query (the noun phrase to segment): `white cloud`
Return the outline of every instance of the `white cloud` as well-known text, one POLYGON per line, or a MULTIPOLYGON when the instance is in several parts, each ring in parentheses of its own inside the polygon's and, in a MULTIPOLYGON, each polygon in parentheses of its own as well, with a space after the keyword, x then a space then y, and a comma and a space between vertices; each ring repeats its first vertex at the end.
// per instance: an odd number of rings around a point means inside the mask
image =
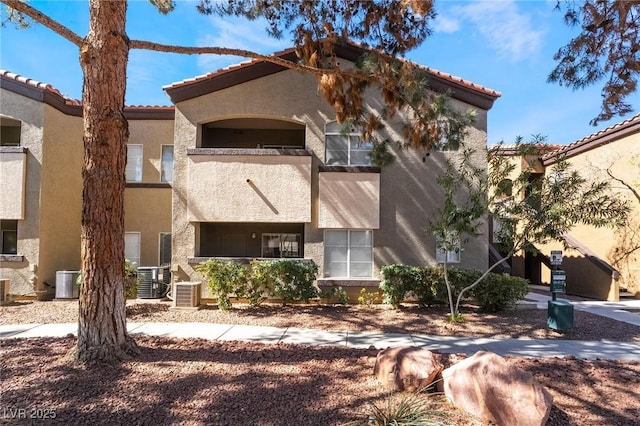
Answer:
MULTIPOLYGON (((196 43, 200 46, 219 47, 233 48, 247 50, 260 53, 269 54, 283 49, 289 47, 285 41, 275 39, 267 35, 265 31, 266 26, 264 22, 260 20, 249 22, 244 20, 228 19, 224 20, 218 17, 211 17, 210 20, 212 29, 216 32, 207 33, 201 36, 196 43)), ((247 58, 231 56, 211 55, 199 55, 198 60, 198 67, 203 73, 207 73, 229 65, 248 60, 247 58)))
POLYGON ((490 48, 494 49, 500 56, 516 62, 538 53, 542 47, 542 41, 545 31, 534 28, 530 16, 519 11, 517 3, 511 1, 478 1, 455 9, 465 19, 475 24, 481 36, 488 40, 490 48))
POLYGON ((433 30, 436 32, 446 33, 448 34, 456 32, 460 29, 460 23, 458 20, 441 15, 437 15, 433 23, 433 30))

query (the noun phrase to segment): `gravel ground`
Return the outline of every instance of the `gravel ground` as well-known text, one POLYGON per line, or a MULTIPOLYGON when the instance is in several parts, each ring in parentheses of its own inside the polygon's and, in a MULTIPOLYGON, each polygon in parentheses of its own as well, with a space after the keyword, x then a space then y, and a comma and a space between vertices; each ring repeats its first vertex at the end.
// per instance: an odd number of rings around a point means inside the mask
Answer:
MULTIPOLYGON (((75 342, 73 338, 8 339, 0 341, 3 355, 0 359, 0 423, 87 425, 335 425, 366 418, 370 403, 383 404, 387 396, 371 375, 377 350, 279 344, 275 345, 150 337, 136 337, 142 355, 134 360, 87 370, 71 367, 65 355, 75 342), (56 415, 54 420, 15 419, 22 408, 27 416, 56 415)), ((385 307, 266 306, 256 309, 239 306, 225 313, 210 305, 197 312, 171 311, 167 302, 128 301, 128 321, 194 321, 322 328, 335 330, 402 331, 441 335, 464 335, 502 337, 640 341, 640 328, 582 312, 575 311, 575 329, 569 333, 559 333, 546 329, 546 311, 530 310, 494 315, 479 314, 473 306, 464 306, 465 324, 453 326, 444 321, 445 310, 441 308, 421 309, 409 306, 396 311, 385 307)), ((532 374, 554 395, 554 404, 548 425, 638 425, 640 416, 640 363, 602 360, 588 361, 569 357, 544 359, 507 358, 532 374)), ((22 302, 0 308, 0 323, 72 322, 77 319, 77 301, 58 302, 22 302)), ((434 409, 443 409, 450 417, 449 424, 480 425, 434 396, 434 409)), ((465 356, 461 354, 438 354, 443 364, 450 365, 465 356)))

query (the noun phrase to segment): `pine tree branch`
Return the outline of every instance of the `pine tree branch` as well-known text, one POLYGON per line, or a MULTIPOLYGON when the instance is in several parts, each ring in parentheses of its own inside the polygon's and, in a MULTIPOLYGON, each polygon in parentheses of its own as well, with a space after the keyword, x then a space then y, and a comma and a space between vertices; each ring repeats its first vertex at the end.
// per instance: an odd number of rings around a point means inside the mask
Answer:
POLYGON ((84 39, 70 29, 47 16, 20 0, 0 0, 0 3, 4 4, 8 7, 17 11, 29 17, 55 32, 79 47, 83 46, 84 39))

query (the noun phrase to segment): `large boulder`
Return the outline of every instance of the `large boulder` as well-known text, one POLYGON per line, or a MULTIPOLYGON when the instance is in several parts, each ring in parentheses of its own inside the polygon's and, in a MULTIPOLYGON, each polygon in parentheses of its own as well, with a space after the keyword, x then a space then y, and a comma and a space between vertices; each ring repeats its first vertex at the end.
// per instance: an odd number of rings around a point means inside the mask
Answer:
POLYGON ((374 369, 374 374, 379 381, 387 388, 391 390, 413 392, 425 387, 430 386, 443 370, 443 366, 437 359, 433 353, 425 349, 414 347, 396 347, 383 350, 378 353, 374 369))
POLYGON ((445 395, 454 405, 485 421, 504 426, 538 426, 545 425, 548 419, 553 402, 553 398, 545 388, 537 382, 531 374, 511 364, 499 355, 488 352, 478 352, 472 356, 442 371, 442 384, 445 395))

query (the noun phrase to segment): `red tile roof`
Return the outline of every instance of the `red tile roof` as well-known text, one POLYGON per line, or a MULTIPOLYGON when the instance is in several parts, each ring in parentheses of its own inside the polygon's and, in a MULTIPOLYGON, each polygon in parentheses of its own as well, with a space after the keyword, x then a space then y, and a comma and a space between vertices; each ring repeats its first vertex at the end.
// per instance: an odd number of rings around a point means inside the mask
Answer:
MULTIPOLYGON (((164 86, 163 89, 170 89, 192 84, 205 80, 214 78, 224 74, 232 72, 255 65, 266 61, 259 59, 252 59, 236 64, 202 75, 187 79, 164 86)), ((444 79, 450 82, 464 87, 496 98, 501 96, 500 92, 474 83, 459 77, 424 66, 419 67, 429 72, 432 76, 444 79)), ((295 48, 289 48, 272 54, 271 56, 278 57, 284 57, 295 53, 295 48)))
MULTIPOLYGON (((283 66, 270 63, 262 59, 253 59, 217 70, 206 74, 176 82, 163 87, 175 103, 238 84, 267 75, 284 70, 283 66)), ((419 66, 433 76, 432 87, 436 90, 445 90, 453 89, 452 97, 466 101, 473 100, 474 105, 488 110, 497 98, 501 96, 499 92, 446 73, 424 66, 419 66), (465 96, 464 91, 470 95, 465 96)), ((337 47, 337 55, 353 62, 366 50, 355 43, 351 43, 337 47)), ((289 60, 296 60, 294 47, 273 53, 271 56, 289 60)))
MULTIPOLYGON (((72 113, 83 106, 81 100, 70 98, 64 95, 50 84, 37 81, 6 70, 0 69, 0 81, 14 82, 23 87, 27 90, 24 95, 28 94, 28 89, 34 89, 43 95, 41 99, 35 99, 47 102, 47 95, 52 96, 54 101, 52 103, 54 107, 59 108, 62 104, 66 107, 64 112, 68 113, 72 113)), ((125 112, 139 113, 144 112, 174 112, 175 106, 141 105, 126 105, 125 112)), ((4 84, 0 84, 1 88, 6 86, 4 84)))
POLYGON ((576 141, 566 146, 562 146, 558 149, 543 156, 542 160, 545 165, 552 164, 561 156, 570 157, 606 144, 625 136, 633 132, 640 133, 640 112, 634 116, 621 122, 608 127, 576 141))

